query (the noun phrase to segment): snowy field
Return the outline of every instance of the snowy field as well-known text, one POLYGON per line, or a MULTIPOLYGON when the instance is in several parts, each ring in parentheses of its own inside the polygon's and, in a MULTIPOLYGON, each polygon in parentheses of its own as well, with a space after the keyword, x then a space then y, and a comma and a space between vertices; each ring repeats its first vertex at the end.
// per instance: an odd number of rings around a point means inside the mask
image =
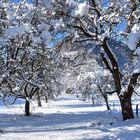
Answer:
POLYGON ((17 105, 6 107, 0 106, 0 129, 3 130, 3 133, 0 133, 0 140, 97 140, 140 140, 140 118, 138 117, 132 120, 125 121, 125 122, 121 120, 121 115, 118 110, 117 102, 115 106, 111 106, 112 111, 107 111, 105 105, 99 105, 93 106, 92 104, 78 100, 76 97, 67 96, 61 97, 55 101, 51 101, 46 105, 44 103, 42 108, 37 108, 33 102, 31 108, 32 116, 28 117, 24 117, 24 107, 21 105, 17 105))

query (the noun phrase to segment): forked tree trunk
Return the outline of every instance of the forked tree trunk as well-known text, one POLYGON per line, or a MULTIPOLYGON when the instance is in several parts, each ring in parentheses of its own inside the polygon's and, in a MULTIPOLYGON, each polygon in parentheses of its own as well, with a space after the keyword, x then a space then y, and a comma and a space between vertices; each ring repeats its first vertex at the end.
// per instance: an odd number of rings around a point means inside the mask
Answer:
POLYGON ((105 101, 107 109, 107 110, 111 110, 108 102, 108 98, 107 94, 105 94, 102 90, 102 89, 98 84, 98 88, 105 101))
POLYGON ((30 104, 28 100, 26 100, 25 105, 25 116, 30 116, 30 104))
POLYGON ((132 119, 134 118, 134 116, 131 103, 131 99, 134 89, 135 84, 136 86, 138 76, 140 76, 140 73, 134 74, 132 76, 129 83, 127 90, 122 97, 120 94, 121 94, 121 90, 122 86, 121 84, 122 78, 120 73, 119 68, 117 61, 114 56, 110 49, 110 48, 107 43, 108 38, 105 38, 104 41, 103 46, 104 50, 108 57, 111 63, 111 67, 112 66, 111 68, 108 61, 103 55, 102 57, 105 64, 108 69, 112 74, 114 81, 117 94, 120 100, 122 112, 123 120, 132 119))

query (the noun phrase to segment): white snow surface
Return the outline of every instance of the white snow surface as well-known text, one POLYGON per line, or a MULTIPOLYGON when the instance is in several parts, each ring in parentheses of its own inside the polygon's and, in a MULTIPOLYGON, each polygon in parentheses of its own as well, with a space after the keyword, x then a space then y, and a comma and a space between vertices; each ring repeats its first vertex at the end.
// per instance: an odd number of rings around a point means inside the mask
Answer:
POLYGON ((46 46, 48 46, 49 42, 51 41, 52 37, 48 30, 49 30, 49 25, 44 23, 42 25, 41 23, 38 27, 39 31, 41 31, 41 33, 39 37, 43 40, 46 46))
POLYGON ((89 5, 87 1, 83 1, 82 3, 82 1, 72 0, 66 0, 66 2, 68 5, 73 7, 73 10, 71 12, 72 16, 77 16, 81 17, 87 14, 89 10, 89 5))
POLYGON ((8 39, 12 39, 16 37, 20 37, 24 34, 26 33, 30 33, 31 32, 31 28, 30 24, 25 24, 21 26, 11 26, 7 29, 5 31, 5 37, 10 38, 8 39))
POLYGON ((140 60, 138 58, 138 62, 135 63, 135 66, 133 70, 133 73, 140 73, 140 60))
POLYGON ((3 130, 3 133, 0 133, 0 140, 140 140, 140 120, 138 116, 136 119, 126 121, 122 121, 121 118, 117 102, 115 101, 116 106, 111 106, 113 111, 106 111, 106 107, 103 105, 97 105, 93 106, 91 103, 82 101, 77 99, 76 96, 71 97, 70 95, 65 95, 64 97, 60 97, 54 101, 50 101, 47 105, 44 102, 42 108, 37 108, 37 107, 34 101, 31 108, 32 116, 28 117, 24 117, 23 113, 24 105, 16 105, 7 107, 1 106, 0 109, 0 129, 3 130))
POLYGON ((140 23, 136 23, 138 24, 135 24, 132 28, 130 33, 128 42, 128 46, 130 49, 131 50, 136 51, 134 53, 138 55, 140 55, 140 51, 139 46, 137 49, 137 44, 140 40, 140 23))
POLYGON ((78 15, 82 17, 83 16, 88 13, 89 8, 89 4, 88 6, 87 1, 82 2, 84 3, 80 3, 75 11, 75 15, 78 15))

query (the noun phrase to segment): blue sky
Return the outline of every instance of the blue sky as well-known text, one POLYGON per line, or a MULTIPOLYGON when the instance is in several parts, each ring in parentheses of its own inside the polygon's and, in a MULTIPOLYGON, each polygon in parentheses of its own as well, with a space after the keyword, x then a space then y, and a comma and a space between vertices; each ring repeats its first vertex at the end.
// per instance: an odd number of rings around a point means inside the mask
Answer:
MULTIPOLYGON (((18 3, 20 0, 9 0, 12 2, 18 3)), ((31 0, 25 0, 29 3, 31 3, 33 1, 31 0)))

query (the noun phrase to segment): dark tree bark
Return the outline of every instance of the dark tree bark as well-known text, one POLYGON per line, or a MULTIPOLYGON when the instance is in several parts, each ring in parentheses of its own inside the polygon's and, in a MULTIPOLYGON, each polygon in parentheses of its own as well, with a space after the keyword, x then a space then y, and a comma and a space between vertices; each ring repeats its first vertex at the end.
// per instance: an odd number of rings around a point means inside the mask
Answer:
MULTIPOLYGON (((28 89, 28 84, 26 84, 24 89, 25 97, 27 98, 28 96, 29 99, 33 99, 31 98, 35 95, 34 94, 38 92, 39 88, 34 86, 34 84, 30 91, 28 95, 27 87, 28 89)), ((25 106, 25 116, 30 116, 30 102, 27 100, 26 99, 25 106)))
POLYGON ((28 100, 26 100, 25 105, 25 116, 30 116, 30 104, 28 100))
POLYGON ((98 88, 105 101, 107 109, 107 110, 111 110, 108 102, 108 95, 102 91, 101 87, 98 85, 98 88))
POLYGON ((37 95, 38 107, 41 107, 42 106, 40 96, 38 93, 37 95))
POLYGON ((45 96, 45 102, 48 103, 48 98, 49 97, 45 96))
MULTIPOLYGON (((112 53, 112 52, 109 47, 107 42, 108 40, 108 38, 106 37, 103 42, 103 48, 109 59, 111 63, 111 65, 110 69, 109 69, 112 74, 114 81, 116 89, 117 94, 119 95, 121 91, 121 75, 119 71, 119 67, 117 61, 112 53)), ((109 63, 108 64, 109 66, 109 63)))
POLYGON ((105 101, 107 109, 107 110, 111 110, 108 102, 108 97, 106 96, 108 95, 104 96, 105 101))
POLYGON ((127 88, 127 92, 126 90, 123 95, 120 96, 120 100, 122 108, 123 120, 131 119, 135 117, 134 116, 131 102, 131 98, 134 91, 134 88, 137 82, 137 80, 140 75, 140 73, 134 73, 131 77, 129 84, 127 88))
MULTIPOLYGON (((127 97, 123 96, 125 97, 122 97, 122 99, 120 99, 121 106, 122 108, 123 120, 131 119, 135 117, 134 116, 131 102, 131 96, 127 97)), ((129 93, 125 93, 123 94, 127 94, 129 93)))
POLYGON ((107 43, 107 38, 105 38, 103 44, 103 46, 104 50, 108 57, 111 63, 111 68, 108 62, 107 64, 108 61, 104 58, 104 62, 105 64, 112 74, 114 81, 117 94, 120 100, 122 112, 123 120, 131 119, 135 118, 134 117, 131 101, 131 98, 134 91, 134 88, 137 82, 137 80, 140 75, 140 73, 137 73, 133 74, 130 80, 129 84, 127 88, 127 91, 124 92, 122 96, 121 93, 121 87, 122 89, 121 85, 122 75, 120 74, 119 67, 117 61, 113 55, 107 43))

